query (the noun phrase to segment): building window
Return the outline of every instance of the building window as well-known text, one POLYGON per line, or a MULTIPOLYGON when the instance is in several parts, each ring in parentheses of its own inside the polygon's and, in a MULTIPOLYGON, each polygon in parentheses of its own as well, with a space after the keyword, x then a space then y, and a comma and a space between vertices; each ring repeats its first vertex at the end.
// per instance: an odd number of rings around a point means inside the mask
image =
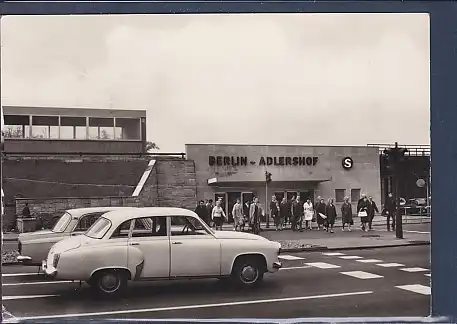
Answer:
POLYGON ((87 138, 86 133, 86 117, 61 117, 60 130, 60 139, 69 139, 84 140, 87 138))
POLYGON ((335 189, 335 199, 337 203, 344 202, 345 193, 345 189, 335 189))
POLYGON ((59 139, 59 116, 32 116, 32 138, 37 139, 59 139))
POLYGON ((30 133, 30 117, 21 115, 5 115, 4 120, 5 124, 3 132, 5 138, 28 138, 30 133))
POLYGON ((361 189, 351 189, 351 202, 358 202, 358 201, 360 198, 361 193, 361 189))
POLYGON ((89 139, 96 140, 110 140, 114 139, 114 118, 97 118, 89 117, 89 139))

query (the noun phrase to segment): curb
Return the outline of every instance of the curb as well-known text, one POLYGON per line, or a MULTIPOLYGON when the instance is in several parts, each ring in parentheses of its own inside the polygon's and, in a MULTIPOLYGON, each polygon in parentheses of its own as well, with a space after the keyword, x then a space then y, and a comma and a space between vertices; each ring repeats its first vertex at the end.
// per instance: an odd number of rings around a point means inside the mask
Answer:
POLYGON ((330 248, 326 246, 321 246, 302 248, 289 248, 281 249, 281 253, 285 252, 289 253, 304 252, 312 252, 331 251, 354 250, 378 249, 385 248, 403 247, 410 246, 423 246, 430 245, 430 241, 426 241, 422 242, 409 242, 405 244, 401 244, 377 245, 358 246, 348 247, 342 247, 330 248))

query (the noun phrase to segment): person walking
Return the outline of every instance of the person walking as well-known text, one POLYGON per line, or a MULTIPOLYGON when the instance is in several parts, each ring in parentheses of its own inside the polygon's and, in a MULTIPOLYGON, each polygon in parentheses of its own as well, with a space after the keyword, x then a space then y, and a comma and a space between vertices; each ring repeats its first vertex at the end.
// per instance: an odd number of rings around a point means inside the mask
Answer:
POLYGON ((363 199, 358 205, 357 213, 360 218, 361 223, 362 231, 366 231, 368 230, 366 226, 368 222, 368 211, 369 205, 367 197, 365 196, 363 199))
POLYGON ((352 206, 349 201, 349 197, 345 197, 344 200, 344 202, 341 207, 342 219, 342 231, 346 230, 345 229, 345 225, 348 225, 348 230, 351 231, 351 226, 353 225, 353 221, 352 206))
POLYGON ((303 214, 303 206, 300 200, 300 196, 298 195, 297 194, 295 201, 293 202, 292 209, 292 227, 293 231, 296 231, 298 225, 298 229, 301 233, 303 230, 302 226, 303 214))
POLYGON ((312 230, 312 221, 314 216, 314 212, 313 205, 310 199, 308 198, 304 204, 303 207, 304 211, 305 229, 308 230, 312 230))
POLYGON ((210 219, 210 223, 209 225, 211 226, 215 224, 212 224, 212 212, 214 207, 213 202, 213 200, 211 199, 209 199, 206 205, 208 212, 208 214, 210 219))
POLYGON ((270 213, 271 217, 273 218, 276 229, 276 231, 278 231, 280 226, 279 208, 279 204, 275 195, 273 195, 271 199, 270 206, 269 205, 270 213))
POLYGON ((216 231, 217 229, 222 230, 223 220, 227 218, 221 206, 221 201, 220 200, 216 201, 216 206, 213 208, 212 213, 212 221, 214 222, 216 231))
POLYGON ((369 231, 372 231, 372 224, 375 214, 376 213, 374 212, 379 213, 378 207, 377 206, 375 202, 373 201, 372 196, 369 196, 368 199, 368 206, 369 204, 368 211, 368 227, 369 231))
POLYGON ((384 205, 385 214, 386 214, 387 221, 386 226, 387 224, 387 231, 394 230, 395 230, 395 223, 396 205, 395 201, 393 197, 392 193, 389 193, 384 205), (390 220, 392 220, 392 225, 390 228, 390 220))
POLYGON ((330 233, 334 233, 334 231, 333 229, 336 218, 337 217, 336 208, 334 204, 334 200, 332 198, 328 198, 328 203, 326 207, 326 212, 327 220, 326 218, 327 224, 327 233, 330 229, 330 233))
POLYGON ((205 204, 203 200, 200 200, 200 201, 195 210, 195 212, 209 227, 210 223, 210 220, 207 206, 205 206, 205 204))
POLYGON ((264 214, 262 207, 259 202, 259 201, 258 197, 255 197, 250 207, 250 212, 249 217, 252 230, 253 233, 258 235, 259 234, 261 230, 260 225, 260 219, 264 214))
POLYGON ((289 214, 290 208, 289 210, 289 205, 286 198, 284 197, 281 202, 279 208, 279 215, 281 224, 280 226, 280 230, 283 230, 283 227, 289 214))
POLYGON ((234 230, 236 231, 240 230, 241 232, 241 227, 244 222, 243 207, 241 204, 241 200, 239 199, 240 198, 236 199, 236 202, 233 207, 232 212, 233 217, 234 221, 234 230))
POLYGON ((244 231, 245 229, 245 224, 248 223, 249 225, 249 217, 250 203, 251 202, 247 201, 243 204, 243 211, 244 221, 241 227, 241 231, 244 231))
POLYGON ((323 198, 321 198, 317 204, 315 208, 316 212, 316 219, 318 226, 318 230, 320 230, 324 229, 325 224, 326 210, 326 205, 323 198))
MULTIPOLYGON (((360 205, 365 199, 366 201, 367 197, 365 193, 363 193, 358 201, 357 206, 357 210, 359 210, 360 205)), ((360 226, 362 228, 363 228, 363 224, 362 221, 361 221, 360 226)), ((362 220, 363 219, 359 219, 361 220, 362 220)))

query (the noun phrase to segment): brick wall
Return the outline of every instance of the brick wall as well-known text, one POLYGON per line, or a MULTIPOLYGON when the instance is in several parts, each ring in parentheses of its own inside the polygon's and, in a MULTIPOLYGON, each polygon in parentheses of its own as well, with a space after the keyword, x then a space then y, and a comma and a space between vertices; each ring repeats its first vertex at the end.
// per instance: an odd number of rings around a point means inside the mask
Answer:
POLYGON ((110 166, 106 161, 96 161, 72 164, 62 167, 63 161, 42 161, 30 160, 26 163, 22 160, 23 171, 17 170, 11 174, 18 178, 31 177, 32 179, 38 176, 32 172, 37 172, 36 165, 41 165, 39 176, 46 178, 65 178, 66 182, 73 181, 97 183, 118 183, 119 187, 95 187, 85 190, 73 191, 60 188, 54 184, 44 183, 33 183, 33 188, 25 186, 19 182, 14 187, 11 182, 7 194, 12 191, 30 194, 18 198, 10 197, 14 202, 15 207, 9 209, 10 217, 6 217, 5 225, 10 226, 15 223, 15 216, 21 214, 26 202, 28 202, 31 212, 41 216, 47 223, 51 223, 67 209, 74 208, 105 206, 136 206, 140 207, 163 206, 188 208, 193 210, 196 206, 197 194, 195 167, 194 162, 175 158, 173 159, 159 159, 152 170, 138 198, 124 195, 116 195, 116 190, 121 188, 120 184, 129 180, 133 186, 128 187, 128 195, 132 192, 146 168, 148 162, 143 160, 141 164, 122 161, 110 166), (85 165, 85 179, 77 180, 82 172, 85 165), (58 193, 77 193, 64 198, 58 193))

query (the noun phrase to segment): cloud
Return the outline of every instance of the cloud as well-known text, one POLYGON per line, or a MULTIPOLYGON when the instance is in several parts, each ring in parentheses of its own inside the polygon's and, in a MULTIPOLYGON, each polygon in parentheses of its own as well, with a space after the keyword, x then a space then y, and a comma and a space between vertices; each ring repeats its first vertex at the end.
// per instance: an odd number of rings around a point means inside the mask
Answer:
POLYGON ((163 150, 182 150, 184 143, 198 142, 270 144, 365 144, 369 142, 392 142, 429 143, 429 120, 428 17, 423 15, 211 15, 114 17, 69 17, 54 19, 43 17, 12 18, 2 22, 2 95, 6 104, 133 109, 146 109, 148 113, 148 137, 158 143, 163 150), (43 32, 54 30, 49 36, 43 32))

